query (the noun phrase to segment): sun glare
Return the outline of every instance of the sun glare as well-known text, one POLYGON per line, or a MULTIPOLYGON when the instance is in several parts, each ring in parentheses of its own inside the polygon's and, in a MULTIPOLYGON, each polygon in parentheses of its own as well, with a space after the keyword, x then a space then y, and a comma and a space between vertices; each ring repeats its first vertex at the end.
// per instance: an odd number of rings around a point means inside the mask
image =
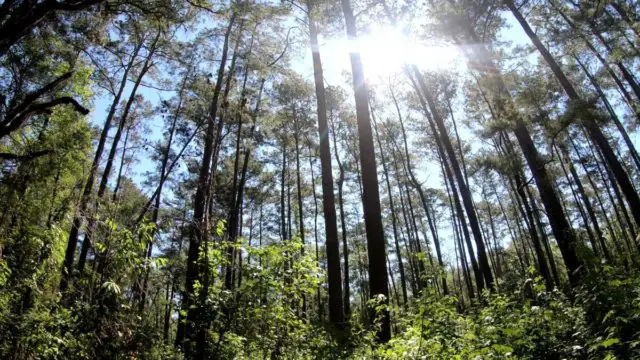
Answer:
POLYGON ((407 64, 416 65, 422 69, 434 71, 454 68, 460 64, 461 55, 456 47, 443 45, 429 44, 411 38, 400 30, 389 26, 375 27, 368 32, 360 36, 356 42, 350 42, 345 39, 327 45, 336 53, 346 54, 353 49, 361 54, 366 76, 369 82, 376 82, 395 72, 401 71, 403 66, 407 64))

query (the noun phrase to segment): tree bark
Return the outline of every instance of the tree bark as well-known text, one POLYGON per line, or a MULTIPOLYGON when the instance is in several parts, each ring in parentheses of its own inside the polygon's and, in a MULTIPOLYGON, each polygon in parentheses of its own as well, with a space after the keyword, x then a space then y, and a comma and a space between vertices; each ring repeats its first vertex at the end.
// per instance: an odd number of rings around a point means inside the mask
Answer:
POLYGON ((189 247, 187 257, 186 282, 184 291, 182 307, 187 313, 186 322, 179 321, 176 339, 176 344, 184 349, 186 356, 195 358, 204 357, 206 329, 203 329, 202 304, 198 304, 193 298, 195 282, 199 279, 199 249, 203 240, 208 237, 208 225, 206 221, 206 213, 209 188, 209 174, 214 143, 215 120, 217 116, 219 99, 224 76, 229 44, 229 36, 236 18, 235 11, 231 16, 225 32, 220 65, 218 70, 216 82, 207 120, 207 127, 204 139, 204 146, 201 165, 199 171, 196 192, 194 199, 194 208, 193 219, 194 223, 189 241, 189 247), (198 344, 195 349, 190 345, 194 343, 198 344), (189 340, 185 345, 185 338, 189 340))
MULTIPOLYGON (((389 299, 387 267, 379 264, 385 264, 386 254, 384 231, 382 224, 379 192, 375 154, 368 103, 368 96, 360 54, 352 50, 350 55, 354 87, 359 140, 360 156, 362 175, 364 200, 363 205, 366 231, 369 266, 370 297, 375 298, 379 296, 384 297, 379 299, 384 305, 388 304, 389 299)), ((342 7, 345 18, 348 38, 353 41, 357 39, 357 34, 355 18, 349 0, 341 0, 342 7)), ((389 311, 385 306, 380 315, 380 327, 377 331, 377 341, 383 343, 389 342, 391 336, 389 311)), ((371 310, 371 318, 378 316, 371 310)))
POLYGON ((142 46, 142 42, 135 47, 130 59, 125 68, 117 91, 115 95, 105 121, 98 143, 96 150, 80 200, 74 216, 67 243, 63 268, 61 277, 60 290, 63 292, 67 289, 73 269, 73 263, 77 246, 79 233, 80 229, 83 225, 94 185, 97 172, 99 166, 113 118, 128 80, 129 73, 133 67, 136 58, 142 46))
POLYGON ((403 298, 403 304, 407 304, 408 300, 406 281, 404 266, 400 247, 398 237, 397 221, 393 198, 392 188, 390 183, 388 170, 383 147, 380 138, 378 130, 378 126, 375 121, 375 117, 372 116, 373 126, 374 131, 381 156, 381 160, 386 187, 389 199, 389 205, 391 216, 394 239, 394 243, 396 252, 396 257, 398 264, 398 268, 400 275, 400 279, 403 298))
MULTIPOLYGON (((524 122, 519 114, 510 110, 504 105, 514 102, 498 69, 492 59, 492 55, 484 45, 480 45, 470 48, 462 47, 465 54, 470 60, 482 59, 481 64, 485 77, 495 89, 495 103, 498 107, 494 109, 496 117, 513 117, 514 123, 514 133, 529 167, 534 178, 548 218, 554 235, 561 251, 572 284, 577 284, 583 273, 582 261, 578 258, 575 247, 575 237, 564 213, 558 195, 555 191, 552 180, 546 170, 544 161, 541 157, 524 122)), ((467 28, 467 40, 471 45, 483 44, 470 24, 467 28)))
POLYGON ((494 290, 494 281, 484 243, 482 238, 482 234, 470 191, 468 187, 455 154, 455 152, 448 134, 443 120, 438 110, 434 99, 428 91, 422 75, 414 65, 413 70, 423 97, 425 98, 431 113, 431 117, 438 129, 432 129, 434 136, 438 138, 442 144, 456 179, 462 200, 474 238, 479 262, 479 267, 485 282, 490 290, 494 290))
MULTIPOLYGON (((329 302, 329 319, 332 324, 337 325, 344 323, 342 280, 340 264, 340 257, 333 185, 333 179, 331 161, 331 156, 328 133, 326 104, 323 72, 319 49, 317 29, 314 20, 310 17, 308 21, 310 36, 310 42, 314 71, 314 79, 317 105, 322 185, 323 209, 325 224, 325 229, 329 302)), ((308 13, 312 12, 308 1, 307 6, 308 13)))
MULTIPOLYGON (((586 109, 590 112, 587 117, 582 119, 582 123, 591 139, 602 153, 605 160, 614 177, 620 186, 621 190, 630 206, 636 224, 640 225, 640 198, 635 190, 629 177, 613 150, 606 137, 596 123, 595 118, 597 115, 594 109, 586 109)), ((578 101, 581 99, 577 92, 556 61, 539 39, 516 7, 512 0, 505 0, 506 4, 545 60, 571 100, 578 101)), ((640 99, 640 87, 636 84, 633 88, 640 99)), ((625 75, 629 72, 620 64, 621 69, 625 75)), ((604 45, 608 48, 606 42, 602 39, 604 45)))

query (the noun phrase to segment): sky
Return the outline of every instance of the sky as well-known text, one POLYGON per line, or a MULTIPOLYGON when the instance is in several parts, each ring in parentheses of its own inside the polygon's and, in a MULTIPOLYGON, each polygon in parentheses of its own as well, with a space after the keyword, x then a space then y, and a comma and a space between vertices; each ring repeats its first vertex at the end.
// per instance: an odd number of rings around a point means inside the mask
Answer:
MULTIPOLYGON (((400 71, 407 59, 411 59, 415 64, 424 69, 433 70, 452 67, 465 70, 465 58, 455 47, 442 44, 426 44, 404 35, 398 30, 382 26, 372 26, 367 33, 361 32, 358 44, 349 43, 344 35, 334 35, 328 38, 320 36, 320 48, 326 85, 341 86, 345 88, 347 94, 352 94, 351 85, 345 75, 350 73, 349 51, 354 48, 360 51, 364 65, 364 70, 367 81, 373 84, 384 83, 392 73, 400 71)), ((148 194, 152 193, 155 188, 155 184, 150 188, 144 188, 143 184, 147 179, 146 172, 154 170, 156 166, 143 151, 138 150, 139 161, 130 165, 126 174, 148 194)), ((498 38, 500 42, 510 42, 514 45, 529 45, 530 41, 510 13, 504 15, 508 25, 500 31, 498 38)), ((442 187, 439 164, 423 162, 417 170, 418 179, 424 182, 426 187, 442 187)), ((305 48, 295 54, 291 64, 292 68, 309 81, 313 81, 313 70, 310 50, 305 48)), ((112 98, 103 94, 96 98, 90 121, 98 127, 102 126, 112 98)), ((175 92, 168 92, 142 87, 139 92, 154 105, 173 96, 175 92)), ((147 141, 154 142, 162 138, 163 123, 161 118, 157 117, 145 122, 151 133, 144 136, 147 141)), ((474 138, 463 126, 459 126, 460 134, 463 140, 474 138)), ((444 244, 445 252, 453 254, 453 244, 444 244)), ((535 64, 539 56, 533 51, 528 60, 535 64)), ((126 99, 132 87, 130 82, 122 98, 126 99)), ((458 110, 455 115, 458 120, 465 116, 458 110)), ((638 136, 632 133, 632 138, 637 144, 638 136)), ((478 144, 471 143, 472 149, 477 149, 478 144)), ((116 167, 121 162, 118 157, 116 167)), ((405 80, 398 76, 401 82, 405 80)), ((103 162, 107 155, 105 151, 103 162)))
MULTIPOLYGON (((465 58, 454 46, 422 44, 419 40, 405 36, 401 31, 386 27, 373 27, 367 32, 361 32, 358 44, 347 41, 346 36, 334 34, 330 37, 319 37, 326 86, 342 86, 348 95, 352 93, 350 80, 347 76, 351 69, 349 52, 353 47, 360 51, 363 60, 365 75, 369 83, 376 84, 383 83, 392 75, 400 71, 407 59, 413 59, 414 63, 423 69, 434 70, 453 66, 464 69, 465 58)), ((124 174, 132 179, 148 195, 152 194, 155 188, 155 184, 150 188, 144 186, 149 171, 154 171, 156 165, 143 150, 136 150, 137 162, 126 165, 124 174)), ((292 58, 291 67, 309 81, 313 81, 313 70, 310 51, 305 47, 292 58)), ((439 164, 424 164, 416 169, 419 180, 425 182, 426 187, 441 187, 439 164), (437 169, 436 175, 430 173, 430 169, 437 169)), ((92 124, 99 128, 103 126, 112 98, 103 93, 95 99, 91 120, 92 124)), ((141 86, 137 92, 155 106, 163 100, 171 98, 176 92, 158 90, 141 86)), ((143 136, 149 144, 162 139, 163 123, 161 118, 157 117, 145 121, 145 126, 151 132, 143 136)), ((511 26, 510 30, 503 30, 500 35, 500 40, 523 44, 528 40, 519 26, 511 26)), ((115 174, 120 164, 121 146, 111 177, 111 183, 115 182, 115 174)), ((124 91, 122 101, 126 101, 132 88, 131 80, 124 91)), ((465 140, 470 134, 461 127, 461 137, 465 140)), ((450 250, 445 244, 445 252, 453 253, 453 245, 450 250)), ((103 164, 109 152, 105 151, 102 158, 103 164)), ((166 191, 164 197, 171 196, 170 191, 166 191)), ((111 137, 116 130, 112 128, 111 137)), ((405 81, 400 76, 398 81, 405 81)))

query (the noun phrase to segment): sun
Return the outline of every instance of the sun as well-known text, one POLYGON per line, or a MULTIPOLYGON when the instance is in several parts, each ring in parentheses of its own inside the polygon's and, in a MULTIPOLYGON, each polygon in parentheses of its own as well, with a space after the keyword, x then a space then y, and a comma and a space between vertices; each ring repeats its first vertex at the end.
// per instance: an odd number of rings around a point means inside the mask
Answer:
POLYGON ((424 70, 437 71, 454 68, 460 64, 461 55, 456 47, 452 46, 425 42, 410 36, 399 29, 389 26, 380 26, 372 28, 355 42, 352 46, 355 50, 360 52, 364 67, 365 73, 369 81, 376 82, 378 78, 385 78, 392 73, 400 71, 406 64, 415 65, 424 70))
POLYGON ((350 41, 344 37, 332 37, 324 39, 321 48, 321 52, 324 65, 325 74, 330 84, 339 81, 342 73, 351 71, 351 66, 348 53, 355 51, 360 53, 367 81, 370 85, 388 82, 389 76, 403 71, 404 65, 415 65, 425 71, 441 71, 462 68, 464 64, 464 57, 460 50, 455 46, 424 41, 416 36, 412 36, 395 27, 387 25, 369 27, 367 32, 362 32, 357 40, 350 41))

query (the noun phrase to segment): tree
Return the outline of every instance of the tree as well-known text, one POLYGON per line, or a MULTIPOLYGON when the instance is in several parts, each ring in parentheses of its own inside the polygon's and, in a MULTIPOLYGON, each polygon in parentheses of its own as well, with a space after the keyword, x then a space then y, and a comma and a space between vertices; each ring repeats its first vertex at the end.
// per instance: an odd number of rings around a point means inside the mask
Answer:
MULTIPOLYGON (((368 101, 368 95, 359 52, 351 51, 350 55, 357 116, 359 143, 363 185, 363 204, 367 238, 367 246, 369 262, 370 297, 375 298, 382 295, 382 304, 387 304, 389 295, 387 280, 388 279, 386 265, 381 266, 378 264, 386 264, 386 246, 382 224, 376 164, 368 101)), ((357 39, 357 33, 355 19, 349 0, 341 0, 348 36, 352 40, 357 39)), ((388 310, 384 309, 381 314, 382 318, 377 337, 380 342, 387 342, 390 338, 390 320, 388 310)))

